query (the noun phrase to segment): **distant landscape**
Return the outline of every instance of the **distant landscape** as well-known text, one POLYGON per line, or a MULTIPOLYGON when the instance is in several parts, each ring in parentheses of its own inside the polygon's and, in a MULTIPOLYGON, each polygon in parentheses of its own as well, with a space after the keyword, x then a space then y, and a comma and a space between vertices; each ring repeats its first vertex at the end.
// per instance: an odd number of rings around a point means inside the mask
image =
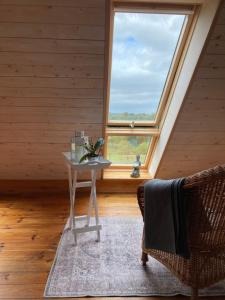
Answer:
POLYGON ((145 160, 150 140, 150 137, 142 136, 110 136, 108 142, 108 159, 111 160, 115 165, 115 163, 122 164, 131 164, 136 161, 136 155, 140 153, 141 159, 141 163, 143 164, 145 160))
MULTIPOLYGON (((141 159, 141 163, 143 164, 145 160, 149 145, 150 141, 150 137, 142 136, 110 136, 108 142, 108 159, 114 163, 123 164, 132 164, 136 159, 136 155, 140 153, 141 159)), ((151 121, 155 119, 155 114, 147 114, 143 113, 139 114, 124 112, 126 113, 109 113, 109 120, 126 121, 151 121)))
POLYGON ((123 112, 125 113, 111 113, 110 111, 109 116, 109 120, 127 121, 153 121, 155 119, 155 115, 154 113, 152 114, 139 113, 139 114, 123 112))

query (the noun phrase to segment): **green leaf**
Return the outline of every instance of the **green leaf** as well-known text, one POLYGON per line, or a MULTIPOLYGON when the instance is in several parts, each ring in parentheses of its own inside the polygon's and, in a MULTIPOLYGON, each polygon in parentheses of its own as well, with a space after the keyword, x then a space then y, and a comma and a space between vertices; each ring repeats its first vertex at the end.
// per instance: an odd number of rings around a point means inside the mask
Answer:
POLYGON ((79 163, 84 162, 82 161, 86 160, 89 156, 88 152, 87 154, 83 155, 80 160, 79 163))
POLYGON ((84 147, 89 153, 91 150, 88 145, 85 145, 84 147))
POLYGON ((103 138, 99 138, 95 144, 94 149, 95 151, 102 147, 104 143, 104 142, 103 138))

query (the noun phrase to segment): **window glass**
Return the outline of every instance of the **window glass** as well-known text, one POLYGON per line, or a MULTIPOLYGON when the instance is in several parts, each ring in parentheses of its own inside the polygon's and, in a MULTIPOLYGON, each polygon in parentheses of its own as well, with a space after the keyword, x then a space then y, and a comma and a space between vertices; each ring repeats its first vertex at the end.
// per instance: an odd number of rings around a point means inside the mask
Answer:
POLYGON ((184 22, 185 16, 186 15, 144 13, 130 13, 115 12, 114 25, 113 42, 111 76, 109 115, 109 121, 153 121, 157 112, 163 90, 174 54, 184 22))
POLYGON ((136 159, 136 154, 140 154, 142 164, 144 164, 151 139, 151 137, 147 136, 109 136, 108 139, 108 149, 107 153, 108 155, 108 159, 114 163, 115 164, 132 164, 136 159))

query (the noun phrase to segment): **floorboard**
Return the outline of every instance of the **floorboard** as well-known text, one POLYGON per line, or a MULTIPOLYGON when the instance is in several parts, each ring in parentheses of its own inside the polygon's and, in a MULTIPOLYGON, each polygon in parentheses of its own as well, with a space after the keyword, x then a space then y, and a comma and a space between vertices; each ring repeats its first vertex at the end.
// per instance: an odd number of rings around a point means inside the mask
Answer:
MULTIPOLYGON (((40 194, 31 195, 15 195, 0 197, 0 299, 43 299, 43 293, 48 274, 53 261, 59 240, 68 215, 69 204, 67 195, 40 194)), ((135 194, 102 194, 98 194, 99 212, 101 216, 135 216, 140 215, 136 199, 135 194)), ((87 194, 79 194, 75 208, 77 214, 84 214, 87 208, 88 198, 87 194)), ((128 300, 137 299, 143 299, 147 297, 129 297, 128 300)), ((178 300, 188 298, 179 296, 171 298, 178 300)), ((168 300, 172 297, 162 297, 163 300, 168 300)), ((224 297, 214 297, 218 300, 224 299, 224 297)), ((160 299, 160 297, 148 297, 153 299, 160 299)), ((116 297, 112 299, 123 299, 116 297)), ((97 298, 103 300, 107 298, 97 298)), ((60 298, 61 300, 67 298, 60 298)))

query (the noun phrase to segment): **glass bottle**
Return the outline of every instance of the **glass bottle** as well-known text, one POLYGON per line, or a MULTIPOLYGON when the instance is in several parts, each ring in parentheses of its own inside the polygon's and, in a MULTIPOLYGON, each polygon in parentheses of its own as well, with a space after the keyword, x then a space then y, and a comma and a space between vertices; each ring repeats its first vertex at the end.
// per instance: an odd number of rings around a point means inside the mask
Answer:
POLYGON ((84 131, 76 131, 75 134, 75 161, 78 162, 80 161, 81 157, 85 154, 84 151, 84 147, 83 147, 85 142, 84 141, 84 131))
POLYGON ((75 161, 76 154, 75 149, 76 151, 75 137, 74 135, 71 139, 70 146, 71 150, 70 148, 71 156, 71 160, 74 161, 75 161))

